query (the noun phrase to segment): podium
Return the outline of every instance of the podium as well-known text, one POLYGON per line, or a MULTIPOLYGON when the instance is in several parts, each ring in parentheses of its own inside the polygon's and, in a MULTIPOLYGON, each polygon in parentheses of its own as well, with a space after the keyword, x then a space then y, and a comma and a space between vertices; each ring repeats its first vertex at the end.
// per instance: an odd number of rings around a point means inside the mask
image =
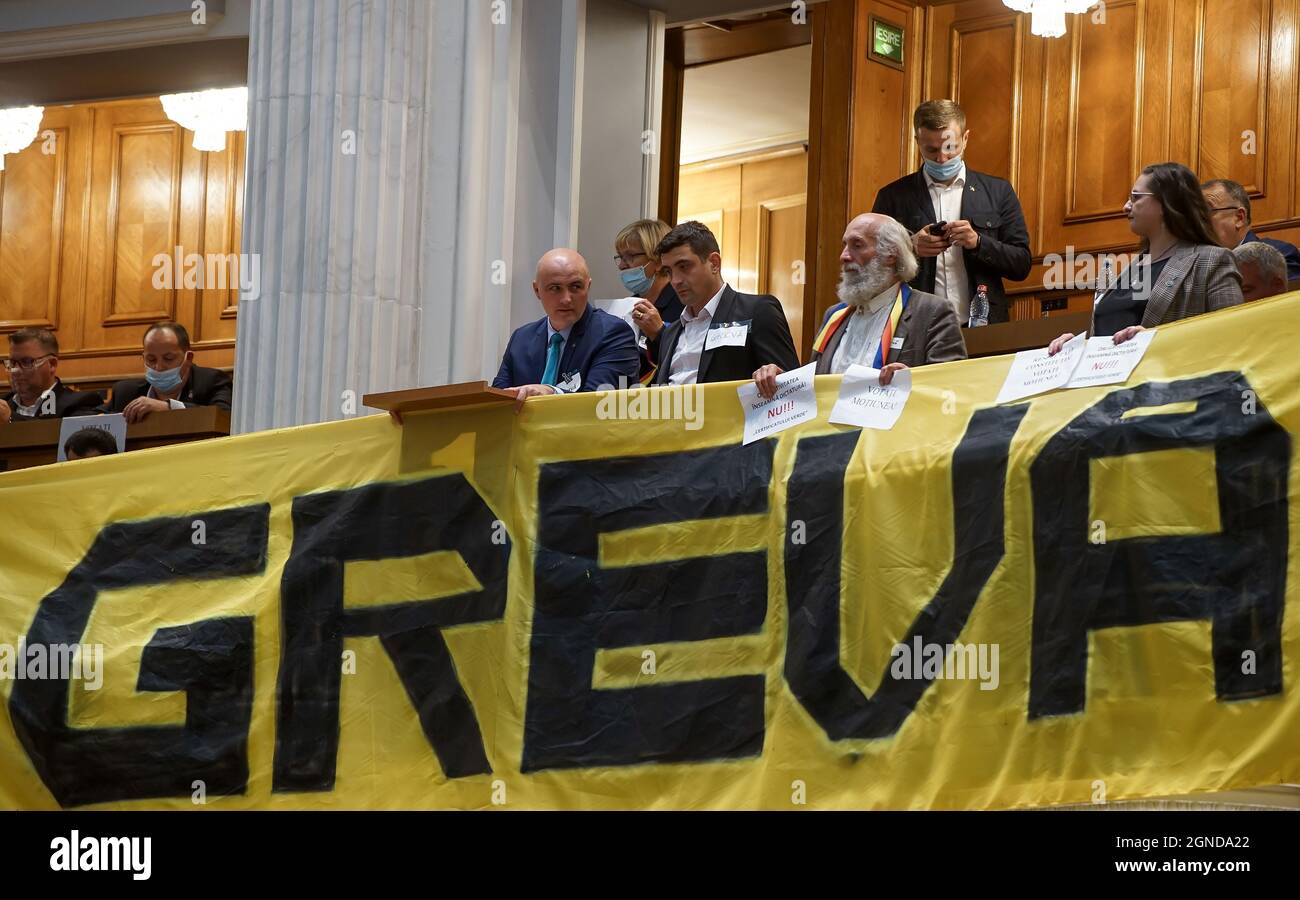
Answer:
POLYGON ((362 397, 363 406, 395 413, 401 416, 419 412, 460 407, 514 403, 516 399, 515 391, 493 388, 484 380, 433 387, 367 394, 362 397))
MULTIPOLYGON (((127 451, 227 436, 230 430, 230 412, 215 407, 197 407, 188 409, 153 413, 141 422, 128 425, 126 443, 127 451)), ((57 459, 61 419, 45 419, 30 422, 10 423, 0 427, 0 472, 54 463, 57 459)))
POLYGON ((974 328, 962 328, 969 358, 994 356, 1045 347, 1055 338, 1065 332, 1081 333, 1091 328, 1091 312, 1081 312, 1046 318, 1028 319, 974 328))

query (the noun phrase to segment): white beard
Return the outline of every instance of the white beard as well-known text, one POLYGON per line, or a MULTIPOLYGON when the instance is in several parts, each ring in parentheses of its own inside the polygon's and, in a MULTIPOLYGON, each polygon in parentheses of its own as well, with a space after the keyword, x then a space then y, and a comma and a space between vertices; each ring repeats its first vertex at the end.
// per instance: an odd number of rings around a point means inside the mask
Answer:
POLYGON ((881 293, 896 281, 896 274, 877 257, 872 259, 865 267, 850 263, 842 268, 840 281, 837 287, 837 296, 840 301, 857 308, 863 308, 872 299, 881 293))

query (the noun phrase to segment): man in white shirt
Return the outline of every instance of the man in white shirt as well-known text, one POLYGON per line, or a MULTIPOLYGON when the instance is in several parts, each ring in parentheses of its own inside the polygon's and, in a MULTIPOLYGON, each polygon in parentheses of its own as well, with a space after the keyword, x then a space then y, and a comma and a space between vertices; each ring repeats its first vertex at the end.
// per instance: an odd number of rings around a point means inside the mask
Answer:
POLYGON ((104 399, 96 392, 78 392, 67 388, 57 376, 59 349, 57 339, 50 330, 29 328, 9 334, 9 354, 4 362, 13 390, 0 399, 0 425, 41 419, 94 414, 104 399))
MULTIPOLYGON (((816 374, 842 374, 852 365, 878 369, 880 384, 890 384, 894 372, 916 366, 965 359, 967 355, 956 313, 947 300, 911 288, 906 282, 915 276, 918 266, 907 230, 887 216, 870 213, 857 216, 846 229, 841 257, 841 278, 836 293, 841 302, 828 311, 813 346, 812 361, 817 362, 816 374)), ((784 370, 770 364, 752 373, 761 395, 771 398, 776 392, 775 377, 784 370)))
POLYGON ((688 221, 675 226, 660 242, 655 253, 670 274, 670 283, 684 306, 678 321, 664 328, 659 341, 659 360, 653 384, 685 385, 744 380, 758 367, 770 363, 786 368, 798 368, 798 357, 780 301, 770 295, 749 295, 733 290, 721 277, 721 260, 717 240, 703 223, 688 221))
POLYGON ((890 216, 910 231, 919 266, 911 287, 948 299, 963 325, 969 321, 970 301, 980 285, 985 287, 989 303, 988 323, 1009 321, 1009 303, 1002 280, 1022 281, 1029 275, 1032 259, 1023 213, 1014 189, 1006 180, 967 168, 964 159, 970 136, 963 110, 952 100, 931 100, 921 104, 914 113, 914 135, 922 161, 922 168, 880 189, 872 211, 890 216))

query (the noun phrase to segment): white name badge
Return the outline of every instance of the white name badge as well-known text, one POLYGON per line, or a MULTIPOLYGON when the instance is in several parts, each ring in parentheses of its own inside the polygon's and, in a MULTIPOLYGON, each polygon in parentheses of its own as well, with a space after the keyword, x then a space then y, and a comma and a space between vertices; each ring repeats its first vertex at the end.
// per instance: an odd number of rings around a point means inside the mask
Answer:
POLYGON ((733 346, 740 347, 745 346, 749 329, 751 323, 746 322, 742 323, 728 323, 708 330, 705 345, 705 350, 711 350, 717 347, 733 346))
POLYGON ((562 393, 572 393, 578 391, 581 385, 582 381, 580 372, 575 371, 556 384, 557 390, 562 393))
POLYGON ((891 349, 902 349, 905 340, 901 337, 894 337, 891 341, 891 349))

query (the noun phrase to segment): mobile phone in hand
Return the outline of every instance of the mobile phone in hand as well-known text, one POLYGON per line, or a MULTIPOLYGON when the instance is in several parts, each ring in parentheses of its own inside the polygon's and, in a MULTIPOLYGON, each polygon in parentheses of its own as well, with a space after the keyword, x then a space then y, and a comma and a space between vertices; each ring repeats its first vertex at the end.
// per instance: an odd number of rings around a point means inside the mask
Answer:
POLYGON ((942 237, 947 224, 946 222, 942 221, 929 225, 926 229, 929 234, 933 236, 942 237))

